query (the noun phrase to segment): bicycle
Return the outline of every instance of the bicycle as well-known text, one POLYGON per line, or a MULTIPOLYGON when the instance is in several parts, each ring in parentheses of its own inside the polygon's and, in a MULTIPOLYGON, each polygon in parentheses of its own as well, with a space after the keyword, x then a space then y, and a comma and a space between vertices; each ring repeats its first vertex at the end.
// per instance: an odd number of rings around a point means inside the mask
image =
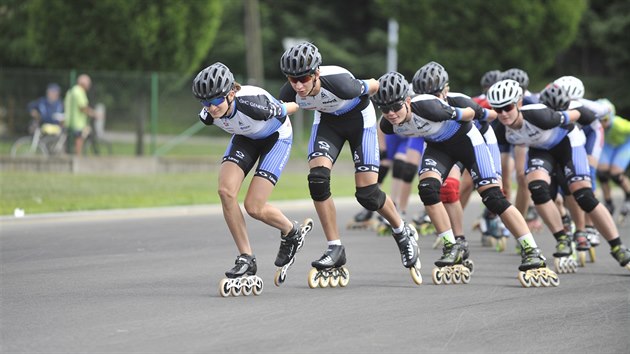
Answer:
POLYGON ((65 145, 67 138, 66 130, 57 125, 51 124, 43 124, 40 126, 36 126, 33 135, 18 138, 12 146, 10 151, 11 157, 36 156, 47 157, 49 156, 65 154, 65 145))

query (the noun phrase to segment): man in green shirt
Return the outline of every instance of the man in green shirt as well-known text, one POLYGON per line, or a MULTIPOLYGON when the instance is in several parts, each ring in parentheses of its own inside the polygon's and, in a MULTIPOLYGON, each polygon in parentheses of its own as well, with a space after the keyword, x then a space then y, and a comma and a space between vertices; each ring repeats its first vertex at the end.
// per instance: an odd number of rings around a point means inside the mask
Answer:
POLYGON ((87 74, 82 74, 77 79, 77 84, 70 89, 67 93, 64 102, 66 113, 66 121, 69 136, 74 140, 74 152, 77 156, 81 154, 84 140, 89 133, 89 124, 88 117, 94 117, 94 111, 89 105, 87 93, 91 87, 91 79, 87 74))

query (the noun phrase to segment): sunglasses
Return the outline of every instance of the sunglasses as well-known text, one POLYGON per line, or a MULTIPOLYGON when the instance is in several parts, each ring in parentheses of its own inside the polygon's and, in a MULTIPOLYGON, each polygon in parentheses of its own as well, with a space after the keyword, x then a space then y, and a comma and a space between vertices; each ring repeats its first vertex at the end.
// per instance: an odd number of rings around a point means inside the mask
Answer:
POLYGON ((386 114, 390 112, 391 111, 396 112, 402 109, 404 104, 403 100, 390 105, 384 106, 379 106, 379 110, 380 109, 382 113, 386 114))
POLYGON ((225 95, 221 97, 219 97, 209 100, 200 100, 200 102, 203 106, 207 107, 212 106, 217 106, 224 102, 226 99, 225 95))
POLYGON ((287 76, 288 80, 292 83, 295 84, 299 82, 304 84, 312 80, 314 75, 310 74, 312 75, 306 75, 297 77, 287 76))
POLYGON ((503 112, 508 112, 512 111, 515 107, 515 103, 514 105, 513 103, 506 106, 498 108, 493 108, 494 111, 499 114, 503 112))

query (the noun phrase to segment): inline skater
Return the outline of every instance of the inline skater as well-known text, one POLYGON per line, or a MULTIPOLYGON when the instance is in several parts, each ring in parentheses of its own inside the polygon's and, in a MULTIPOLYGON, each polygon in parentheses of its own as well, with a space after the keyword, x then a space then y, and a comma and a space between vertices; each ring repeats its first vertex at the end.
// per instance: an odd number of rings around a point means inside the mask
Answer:
POLYGON ((591 111, 581 106, 573 110, 555 111, 541 104, 522 106, 523 91, 518 82, 509 79, 497 82, 488 90, 488 100, 498 114, 502 129, 496 131, 499 144, 526 144, 529 148, 526 178, 532 199, 538 211, 557 241, 555 256, 555 263, 558 271, 563 271, 559 259, 570 255, 572 251, 569 238, 564 230, 560 214, 553 201, 554 194, 551 177, 557 166, 561 167, 560 171, 562 179, 568 184, 567 189, 575 199, 580 208, 590 215, 599 232, 607 239, 611 247, 611 253, 621 266, 627 266, 630 261, 630 250, 623 246, 617 229, 608 211, 594 196, 591 185, 589 168, 584 147, 585 138, 582 132, 572 123, 584 116, 593 115, 591 111))
POLYGON ((349 143, 355 167, 356 200, 366 209, 379 212, 392 226, 392 234, 401 254, 402 265, 409 269, 414 282, 421 284, 421 279, 416 230, 402 219, 390 197, 378 187, 379 156, 376 127, 376 115, 369 96, 378 90, 378 81, 373 79, 365 80, 356 79, 347 69, 337 66, 320 66, 322 58, 318 48, 311 43, 300 43, 285 51, 280 60, 280 67, 288 81, 281 89, 280 98, 285 102, 296 102, 300 108, 315 111, 309 146, 308 158, 310 171, 308 175, 309 191, 328 242, 328 248, 320 258, 312 262, 313 268, 309 274, 309 287, 347 284, 349 274, 345 265, 345 250, 341 242, 337 225, 335 205, 330 190, 331 170, 345 142, 349 143))
POLYGON ((226 222, 239 252, 234 267, 225 273, 227 277, 221 280, 219 288, 221 296, 259 294, 263 289, 263 280, 256 275, 257 263, 250 244, 245 222, 237 197, 245 177, 258 162, 244 202, 245 209, 250 216, 281 231, 281 243, 275 263, 279 268, 275 280, 276 286, 283 282, 288 268, 294 261, 296 253, 302 247, 305 235, 312 229, 312 220, 308 219, 301 225, 291 221, 277 208, 267 202, 289 158, 292 142, 292 130, 288 116, 298 110, 297 104, 280 102, 262 88, 251 86, 242 86, 236 82, 229 68, 218 61, 198 73, 193 82, 192 93, 203 105, 198 117, 205 125, 213 125, 233 135, 226 150, 219 171, 219 185, 218 192, 226 222))
POLYGON ((492 159, 480 133, 471 121, 476 117, 481 118, 487 113, 482 109, 452 107, 435 95, 419 94, 412 99, 408 91, 408 83, 400 73, 390 72, 379 78, 379 88, 373 99, 386 119, 381 121, 381 128, 385 134, 397 134, 405 136, 423 136, 426 144, 419 173, 419 195, 439 235, 444 241, 443 256, 435 263, 437 267, 432 271, 434 284, 466 282, 470 280, 470 270, 463 266, 463 251, 461 245, 456 242, 446 209, 440 199, 440 190, 443 180, 457 161, 461 162, 466 169, 470 170, 477 188, 485 205, 492 211, 500 216, 513 235, 518 235, 518 241, 523 247, 519 278, 524 287, 558 285, 559 281, 554 272, 548 269, 531 233, 520 213, 505 198, 501 192, 492 159))

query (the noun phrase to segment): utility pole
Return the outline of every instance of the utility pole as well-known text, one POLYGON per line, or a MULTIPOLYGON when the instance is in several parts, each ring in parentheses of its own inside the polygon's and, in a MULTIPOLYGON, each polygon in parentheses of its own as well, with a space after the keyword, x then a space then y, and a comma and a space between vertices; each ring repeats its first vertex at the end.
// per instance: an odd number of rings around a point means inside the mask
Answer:
POLYGON ((259 0, 244 0, 245 26, 246 59, 247 69, 247 84, 251 84, 259 86, 264 86, 263 58, 262 51, 261 28, 260 23, 259 0))

